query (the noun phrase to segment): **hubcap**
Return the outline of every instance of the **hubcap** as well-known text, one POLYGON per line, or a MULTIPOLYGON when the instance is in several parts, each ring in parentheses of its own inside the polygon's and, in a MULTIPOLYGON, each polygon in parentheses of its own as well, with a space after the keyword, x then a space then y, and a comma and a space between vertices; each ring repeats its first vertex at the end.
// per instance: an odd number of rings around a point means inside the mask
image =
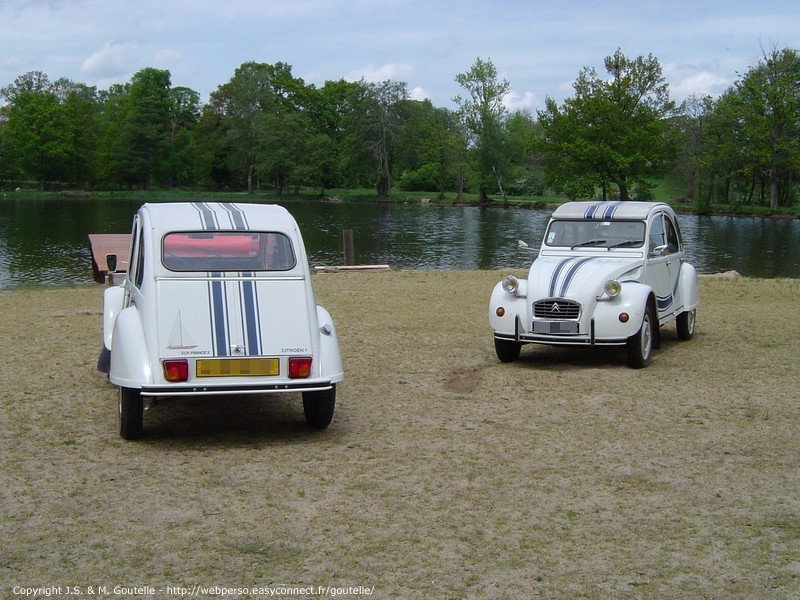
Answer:
POLYGON ((646 316, 642 326, 641 340, 642 344, 642 355, 644 359, 648 359, 651 351, 652 338, 651 333, 651 328, 650 319, 646 316))

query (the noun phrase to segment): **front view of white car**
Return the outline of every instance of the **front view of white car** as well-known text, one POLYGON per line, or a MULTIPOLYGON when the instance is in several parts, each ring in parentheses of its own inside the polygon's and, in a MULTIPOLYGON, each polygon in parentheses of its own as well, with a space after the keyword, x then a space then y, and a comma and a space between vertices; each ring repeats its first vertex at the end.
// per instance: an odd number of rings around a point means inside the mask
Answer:
POLYGON ((694 333, 695 314, 699 299, 695 268, 686 261, 676 216, 668 204, 626 201, 622 202, 573 202, 562 205, 553 214, 537 257, 531 266, 526 280, 509 275, 495 286, 489 303, 489 323, 493 330, 496 353, 502 362, 511 362, 518 357, 522 346, 529 343, 569 346, 626 346, 629 366, 640 368, 650 364, 652 349, 660 347, 660 327, 675 319, 679 339, 690 339, 694 333))

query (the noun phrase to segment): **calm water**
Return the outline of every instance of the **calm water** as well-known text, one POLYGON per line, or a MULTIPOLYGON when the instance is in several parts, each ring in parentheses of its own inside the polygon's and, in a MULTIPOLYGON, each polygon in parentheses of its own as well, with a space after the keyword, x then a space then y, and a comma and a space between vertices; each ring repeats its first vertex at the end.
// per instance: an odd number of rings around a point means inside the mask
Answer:
MULTIPOLYGON (((508 210, 470 207, 441 208, 436 206, 297 202, 284 204, 296 218, 304 237, 311 265, 342 265, 342 229, 354 231, 356 262, 360 264, 388 264, 394 268, 411 269, 490 269, 528 266, 531 257, 516 250, 516 241, 521 238, 536 247, 541 242, 549 211, 512 209, 508 210)), ((131 200, 87 200, 45 201, 0 199, 0 289, 39 285, 92 283, 91 262, 87 238, 88 233, 129 233, 132 215, 142 202, 131 200)), ((732 270, 751 277, 800 277, 800 219, 782 220, 750 218, 680 216, 680 222, 691 260, 702 274, 732 270)))

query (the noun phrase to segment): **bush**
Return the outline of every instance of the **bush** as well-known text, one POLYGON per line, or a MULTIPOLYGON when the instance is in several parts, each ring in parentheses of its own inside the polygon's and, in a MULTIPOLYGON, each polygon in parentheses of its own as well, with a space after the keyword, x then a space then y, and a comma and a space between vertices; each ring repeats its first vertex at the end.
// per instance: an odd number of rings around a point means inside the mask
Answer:
POLYGON ((433 192, 437 191, 439 187, 437 182, 438 172, 436 168, 433 164, 427 163, 415 170, 404 172, 399 181, 399 188, 404 191, 418 191, 433 192))

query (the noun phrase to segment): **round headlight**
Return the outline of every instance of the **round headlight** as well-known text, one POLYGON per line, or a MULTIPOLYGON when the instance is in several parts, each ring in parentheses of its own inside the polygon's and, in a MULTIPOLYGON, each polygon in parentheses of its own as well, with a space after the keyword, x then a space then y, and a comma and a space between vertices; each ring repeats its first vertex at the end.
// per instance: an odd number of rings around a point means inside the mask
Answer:
POLYGON ((512 275, 508 275, 502 280, 501 284, 503 289, 506 293, 513 294, 517 291, 519 284, 518 279, 512 275))
POLYGON ((604 290, 606 294, 609 298, 613 298, 617 296, 621 291, 621 283, 615 279, 611 279, 606 281, 604 285, 604 290))

